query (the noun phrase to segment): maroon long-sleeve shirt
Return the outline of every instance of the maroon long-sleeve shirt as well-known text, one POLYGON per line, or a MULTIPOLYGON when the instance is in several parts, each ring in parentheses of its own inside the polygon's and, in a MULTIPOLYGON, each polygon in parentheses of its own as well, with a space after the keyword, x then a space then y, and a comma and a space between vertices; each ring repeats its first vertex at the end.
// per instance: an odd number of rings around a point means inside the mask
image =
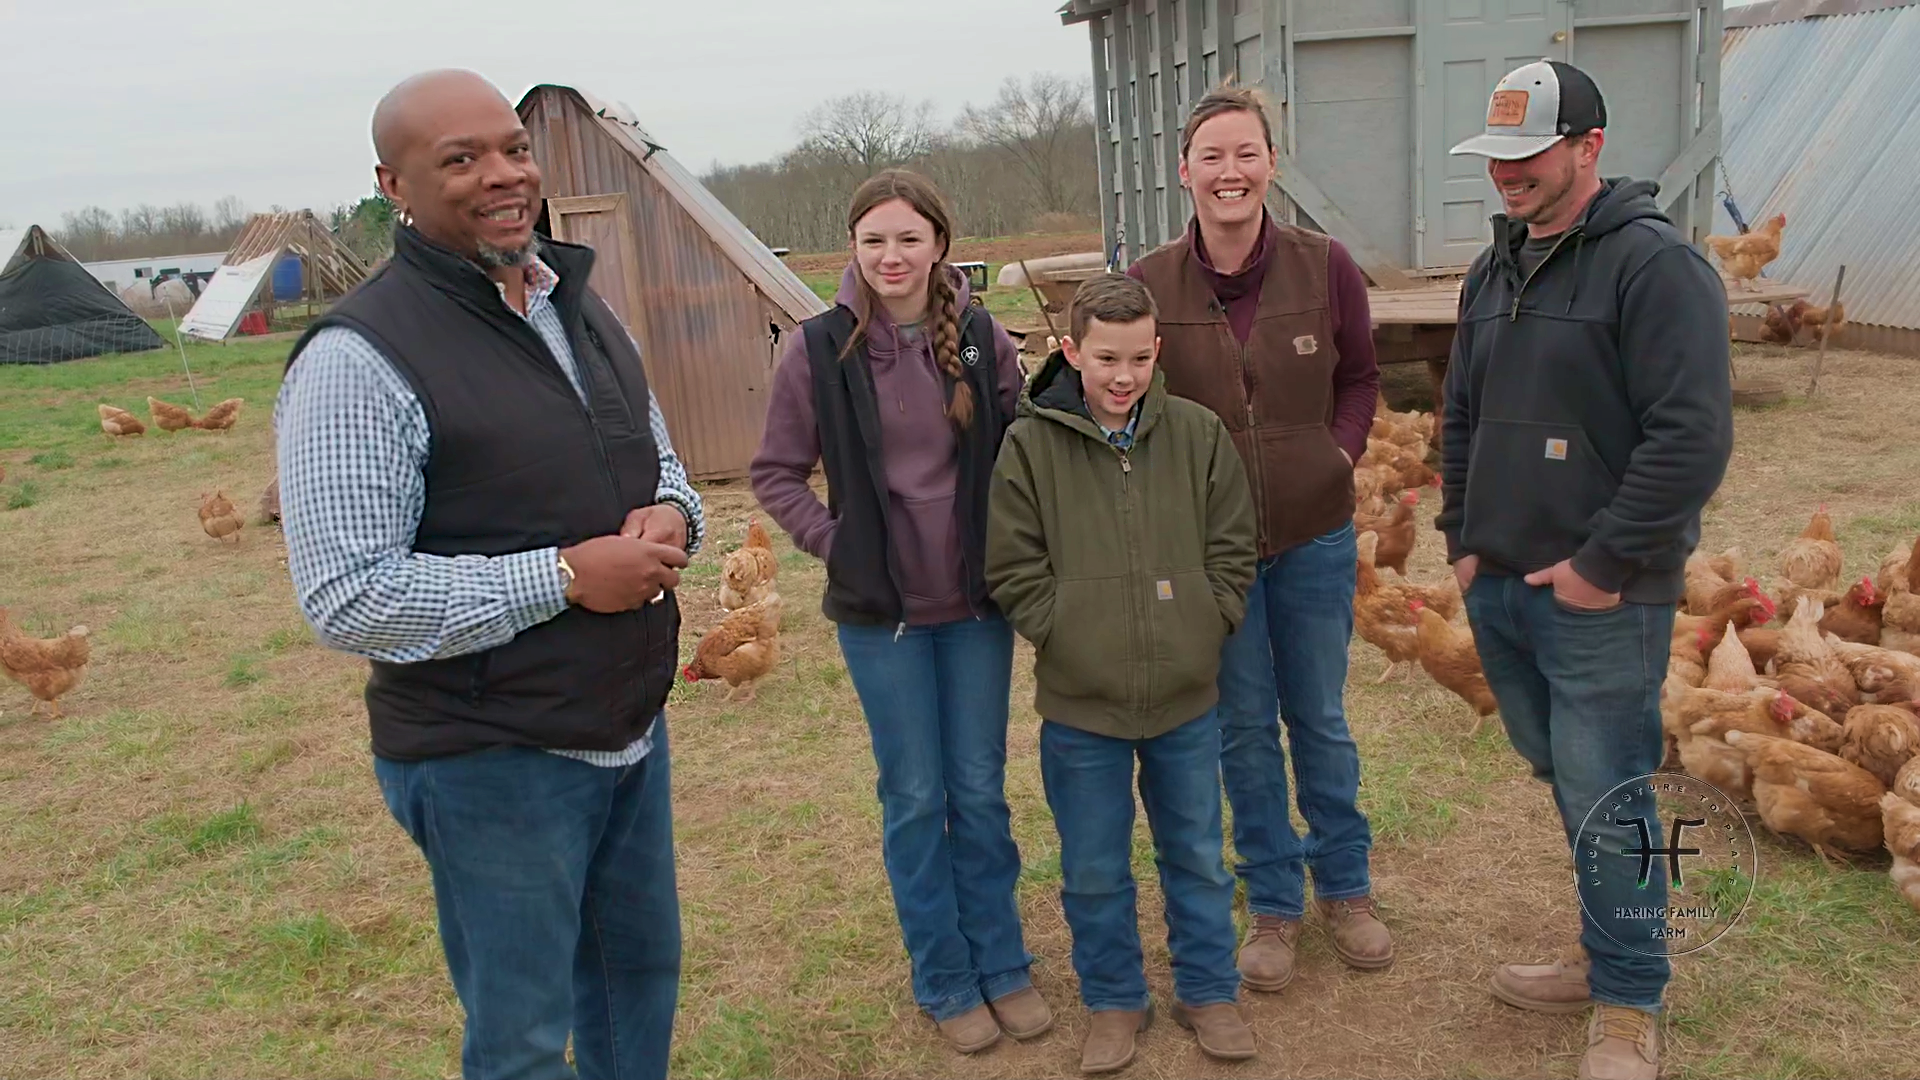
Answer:
MULTIPOLYGON (((1329 238, 1328 292, 1334 340, 1339 358, 1333 374, 1335 414, 1330 427, 1333 439, 1356 462, 1363 455, 1374 414, 1380 381, 1373 339, 1366 279, 1342 243, 1329 238)), ((1277 226, 1268 218, 1258 246, 1244 268, 1225 274, 1211 263, 1196 223, 1190 226, 1194 236, 1194 249, 1202 271, 1223 307, 1232 332, 1242 344, 1249 340, 1262 286, 1271 263, 1277 226)), ((1141 279, 1138 263, 1128 269, 1129 276, 1141 279)))

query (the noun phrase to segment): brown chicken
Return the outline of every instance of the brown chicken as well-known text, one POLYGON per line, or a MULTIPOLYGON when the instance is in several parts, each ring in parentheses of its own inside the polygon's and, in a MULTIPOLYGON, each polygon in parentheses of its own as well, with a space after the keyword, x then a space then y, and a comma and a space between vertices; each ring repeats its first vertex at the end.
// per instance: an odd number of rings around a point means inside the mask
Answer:
POLYGON ((1890 704, 1912 701, 1920 697, 1920 658, 1904 652, 1828 638, 1828 645, 1848 668, 1865 704, 1890 704))
POLYGON ((210 496, 203 493, 198 513, 204 532, 213 539, 224 541, 231 537, 235 543, 239 542, 239 533, 244 524, 242 517, 223 491, 217 491, 210 496))
POLYGON ((1825 613, 1818 602, 1809 602, 1799 607, 1782 632, 1772 666, 1779 688, 1827 715, 1843 715, 1862 700, 1850 670, 1818 630, 1818 621, 1825 613))
POLYGON ((1883 558, 1874 582, 1879 591, 1889 596, 1920 591, 1915 587, 1920 586, 1920 537, 1912 545, 1899 547, 1883 558))
POLYGON ((692 661, 683 669, 683 676, 690 682, 716 678, 726 682, 729 688, 722 700, 735 702, 737 693, 744 686, 746 696, 736 699, 743 702, 754 700, 756 684, 774 669, 779 658, 778 633, 781 609, 781 597, 774 593, 751 605, 728 614, 698 642, 692 661))
POLYGON ((1777 344, 1790 344, 1795 341, 1803 325, 1803 316, 1809 305, 1803 300, 1797 300, 1791 305, 1771 304, 1764 318, 1760 336, 1762 341, 1777 344))
POLYGON ((1881 646, 1885 648, 1920 655, 1920 540, 1916 540, 1903 567, 1891 556, 1882 563, 1880 579, 1886 598, 1883 604, 1881 646))
POLYGON ((735 611, 757 602, 773 592, 778 566, 770 538, 756 520, 750 520, 745 541, 742 547, 726 555, 723 561, 719 605, 724 611, 735 611))
POLYGON ((1353 472, 1356 508, 1356 517, 1363 515, 1371 517, 1383 514, 1387 508, 1383 492, 1387 478, 1381 470, 1368 467, 1356 467, 1353 472))
POLYGON ((1832 522, 1824 504, 1816 511, 1805 530, 1785 548, 1781 556, 1781 570, 1784 577, 1794 585, 1806 589, 1835 589, 1842 573, 1842 553, 1836 542, 1832 522))
POLYGON ((1775 663, 1779 645, 1781 631, 1774 628, 1760 627, 1738 630, 1738 635, 1759 670, 1771 671, 1775 663))
POLYGON ((1476 719, 1468 735, 1476 735, 1486 717, 1498 711, 1498 704, 1485 677, 1471 632, 1454 626, 1422 601, 1415 598, 1409 605, 1419 621, 1417 636, 1417 655, 1422 668, 1440 685, 1466 701, 1476 714, 1476 719))
POLYGON ((1705 242, 1719 260, 1726 275, 1733 278, 1749 291, 1758 291, 1754 281, 1759 277, 1763 269, 1779 256, 1786 215, 1782 213, 1775 215, 1757 228, 1737 236, 1706 236, 1705 242))
POLYGON ((147 400, 154 425, 162 431, 175 432, 190 428, 193 424, 193 417, 187 409, 149 396, 147 400))
POLYGON ((1732 730, 1725 741, 1744 752, 1753 775, 1753 797, 1762 821, 1777 834, 1795 836, 1810 844, 1823 860, 1829 859, 1829 849, 1864 852, 1880 847, 1882 840, 1880 800, 1887 788, 1870 773, 1831 753, 1785 739, 1732 730))
POLYGON ((1878 645, 1881 639, 1885 597, 1878 592, 1871 577, 1863 577, 1850 587, 1837 604, 1827 609, 1818 625, 1823 634, 1829 634, 1848 642, 1867 645, 1878 645))
POLYGON ((1387 580, 1377 569, 1374 561, 1379 535, 1368 531, 1359 535, 1354 610, 1356 628, 1362 639, 1381 649, 1389 661, 1378 681, 1385 682, 1399 665, 1418 660, 1418 619, 1411 607, 1412 600, 1419 600, 1440 613, 1443 619, 1451 620, 1462 607, 1462 599, 1457 580, 1450 573, 1435 586, 1421 586, 1399 579, 1387 580))
POLYGON ((225 431, 234 428, 243 400, 239 398, 231 398, 218 403, 207 411, 204 415, 191 421, 191 426, 197 429, 212 431, 225 431))
POLYGON ((1737 631, 1769 622, 1775 617, 1776 610, 1772 601, 1761 592, 1755 579, 1749 577, 1714 598, 1714 606, 1705 609, 1698 615, 1676 614, 1673 635, 1677 639, 1705 631, 1704 648, 1709 651, 1719 644, 1719 640, 1730 624, 1737 631))
POLYGON ((1688 774, 1709 782, 1742 803, 1752 802, 1752 775, 1744 753, 1725 742, 1728 732, 1739 731, 1774 737, 1792 737, 1797 713, 1802 714, 1797 741, 1839 746, 1840 726, 1774 690, 1763 688, 1737 694, 1697 687, 1663 709, 1663 728, 1677 733, 1679 764, 1688 774), (1817 715, 1824 728, 1812 719, 1817 715))
POLYGON ((60 719, 59 699, 79 685, 90 660, 89 629, 85 626, 76 626, 63 635, 50 639, 38 639, 27 636, 12 624, 7 608, 0 608, 0 668, 9 677, 25 686, 37 700, 30 709, 29 716, 38 712, 40 700, 49 703, 51 718, 60 719))
POLYGON ((1911 710, 1895 705, 1860 705, 1847 712, 1844 727, 1844 740, 1838 752, 1841 757, 1871 773, 1884 784, 1891 785, 1902 767, 1920 753, 1920 721, 1911 710))
POLYGON ((1723 633, 1722 639, 1712 650, 1708 658, 1702 687, 1726 693, 1745 693, 1759 686, 1759 675, 1750 656, 1736 633, 1723 633))
POLYGON ((1684 571, 1685 589, 1681 607, 1688 614, 1705 614, 1720 603, 1717 598, 1730 589, 1737 590, 1744 578, 1744 554, 1740 548, 1733 547, 1716 556, 1697 551, 1686 560, 1684 571))
POLYGON ((1920 806, 1891 791, 1881 796, 1880 805, 1884 844, 1893 857, 1889 875, 1901 897, 1916 910, 1920 910, 1920 806))
POLYGON ((147 426, 136 418, 133 414, 114 406, 102 403, 98 407, 101 429, 109 436, 119 437, 144 435, 147 426))
POLYGON ((1814 306, 1801 299, 1796 304, 1800 309, 1802 327, 1811 329, 1813 339, 1816 343, 1828 338, 1846 328, 1846 318, 1844 304, 1837 300, 1825 307, 1814 306))
POLYGON ((1355 516, 1355 529, 1362 533, 1372 532, 1379 537, 1374 560, 1377 566, 1393 569, 1405 576, 1406 563, 1415 545, 1416 533, 1414 510, 1419 498, 1417 491, 1405 491, 1387 514, 1376 517, 1355 516))

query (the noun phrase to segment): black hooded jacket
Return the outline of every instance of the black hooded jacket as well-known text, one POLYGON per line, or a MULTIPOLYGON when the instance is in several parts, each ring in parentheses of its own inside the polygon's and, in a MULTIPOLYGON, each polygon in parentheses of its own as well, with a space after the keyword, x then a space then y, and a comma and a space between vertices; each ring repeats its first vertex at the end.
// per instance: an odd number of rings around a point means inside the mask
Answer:
POLYGON ((1652 182, 1610 179, 1579 221, 1523 282, 1516 257, 1527 227, 1498 214, 1492 219, 1495 241, 1474 263, 1465 282, 1447 379, 1442 427, 1443 508, 1435 524, 1446 535, 1449 562, 1473 553, 1491 573, 1527 574, 1570 558, 1582 578, 1633 603, 1672 603, 1683 593, 1683 564, 1699 540, 1699 514, 1722 479, 1732 448, 1727 296, 1719 276, 1658 209, 1652 182))

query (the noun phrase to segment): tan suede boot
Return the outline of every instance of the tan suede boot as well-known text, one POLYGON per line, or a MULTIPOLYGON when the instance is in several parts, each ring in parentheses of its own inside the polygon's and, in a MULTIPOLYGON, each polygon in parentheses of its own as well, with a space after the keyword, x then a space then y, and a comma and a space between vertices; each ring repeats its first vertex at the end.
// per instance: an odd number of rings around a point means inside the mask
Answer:
POLYGON ((1377 906, 1370 895, 1330 901, 1315 900, 1315 909, 1326 922, 1332 937, 1335 952, 1348 966, 1362 970, 1378 970, 1391 965, 1394 956, 1390 931, 1379 918, 1377 906))
POLYGON ((1046 1001, 1032 986, 1026 986, 991 1002, 990 1007, 1002 1030, 1016 1040, 1022 1041, 1038 1037, 1053 1026, 1053 1017, 1046 1001))
POLYGON ((982 1004, 960 1015, 944 1021, 939 1021, 937 1025, 941 1033, 958 1052, 965 1054, 977 1053, 992 1046, 1001 1038, 1002 1030, 987 1005, 982 1004))
POLYGON ((1658 1024, 1655 1014, 1637 1009, 1597 1003, 1589 1023, 1588 1047, 1579 1070, 1580 1080, 1656 1080, 1659 1072, 1658 1024))
POLYGON ((1493 994, 1500 1000, 1516 1007, 1538 1012, 1560 1014, 1578 1012, 1591 1004, 1588 982, 1590 963, 1582 947, 1576 944, 1551 964, 1507 964, 1497 969, 1492 981, 1493 994))
POLYGON ((1139 1011, 1117 1010, 1100 1010, 1091 1013, 1089 1027, 1083 1046, 1081 1072, 1090 1075, 1117 1071, 1132 1063, 1136 1053, 1136 1035, 1149 1027, 1153 1017, 1153 1007, 1150 1000, 1147 1008, 1139 1011))
POLYGON ((1253 1034, 1235 1004, 1225 1002, 1192 1008, 1176 1001, 1172 1013, 1174 1020, 1181 1026, 1195 1032, 1200 1048, 1208 1055, 1221 1060, 1242 1060, 1254 1057, 1257 1053, 1253 1034))
POLYGON ((1269 915, 1254 914, 1246 937, 1238 956, 1238 966, 1244 986, 1256 991, 1272 993, 1282 991, 1296 975, 1296 948, 1302 925, 1301 920, 1269 915))

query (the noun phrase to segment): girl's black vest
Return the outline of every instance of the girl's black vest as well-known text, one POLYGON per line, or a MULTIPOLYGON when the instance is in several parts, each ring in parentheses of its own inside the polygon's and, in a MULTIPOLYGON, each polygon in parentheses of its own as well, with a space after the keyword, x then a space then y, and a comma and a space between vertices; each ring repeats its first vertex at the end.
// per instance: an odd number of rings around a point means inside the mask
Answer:
MULTIPOLYGON (((838 521, 827 564, 828 581, 822 605, 825 616, 836 623, 895 625, 904 622, 897 557, 890 540, 878 401, 864 342, 842 360, 841 353, 857 322, 852 311, 842 305, 802 323, 809 358, 823 468, 828 482, 830 511, 838 521)), ((961 315, 961 350, 964 375, 974 394, 973 422, 964 430, 952 429, 959 443, 956 509, 969 605, 977 617, 997 614, 983 577, 989 486, 1001 440, 1012 419, 1002 407, 992 318, 971 304, 961 315)), ((946 380, 950 399, 954 382, 946 380)))

